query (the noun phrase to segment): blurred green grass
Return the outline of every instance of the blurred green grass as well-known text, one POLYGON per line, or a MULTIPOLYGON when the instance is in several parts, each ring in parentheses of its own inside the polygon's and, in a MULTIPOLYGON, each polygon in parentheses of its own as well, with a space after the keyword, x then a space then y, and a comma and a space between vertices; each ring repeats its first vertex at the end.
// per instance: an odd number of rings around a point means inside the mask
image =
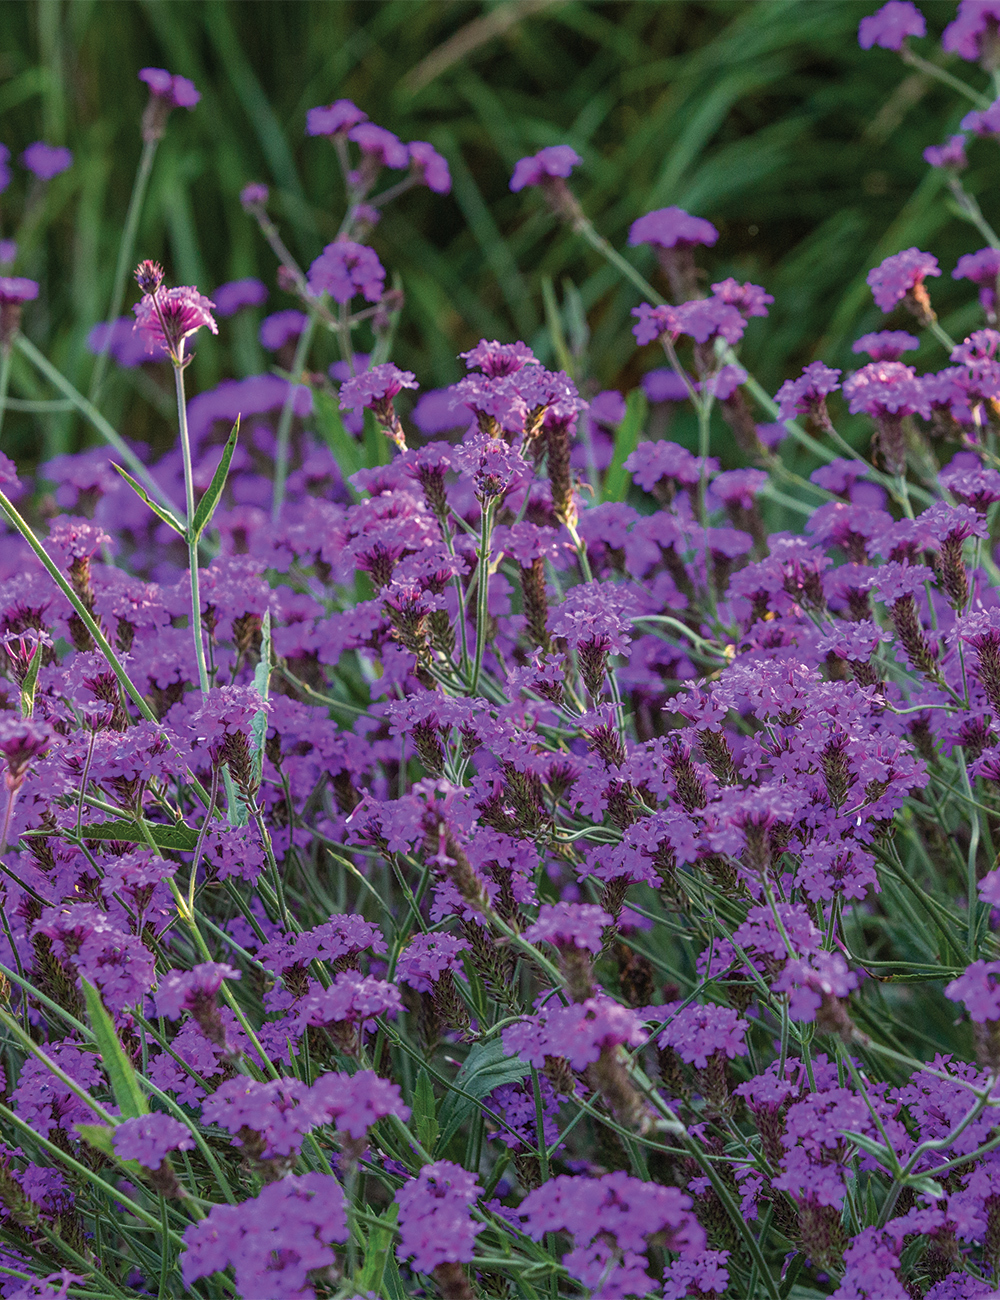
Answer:
MULTIPOLYGON (((771 391, 814 356, 849 367, 851 339, 884 323, 864 284, 869 266, 914 243, 939 255, 945 275, 932 286, 945 325, 962 331, 971 294, 948 277, 959 255, 982 245, 977 233, 951 213, 920 153, 953 130, 968 106, 885 51, 857 48, 856 25, 878 0, 656 0, 497 0, 337 0, 134 0, 8 0, 0 9, 0 137, 16 155, 35 138, 71 146, 76 165, 51 183, 33 219, 17 270, 43 281, 43 297, 26 318, 27 333, 84 389, 91 369, 85 335, 107 310, 119 236, 141 146, 138 125, 146 94, 135 75, 143 65, 163 66, 192 78, 204 95, 195 112, 176 111, 161 147, 140 229, 138 254, 163 259, 172 278, 209 292, 226 279, 258 274, 273 290, 267 311, 292 304, 275 286, 273 257, 237 200, 247 180, 266 180, 289 245, 307 263, 336 232, 343 198, 330 145, 304 136, 305 110, 345 95, 404 139, 428 139, 449 158, 455 183, 448 199, 415 190, 390 207, 372 240, 389 273, 399 272, 408 296, 394 358, 431 387, 457 378, 456 353, 484 335, 527 338, 545 360, 554 358, 541 290, 548 276, 561 303, 578 291, 592 331, 584 371, 595 387, 631 388, 656 358, 634 348, 629 314, 639 295, 549 215, 537 194, 510 195, 506 181, 517 158, 546 144, 569 142, 585 159, 572 184, 598 229, 622 249, 632 220, 651 208, 675 203, 715 222, 721 239, 700 258, 711 281, 729 275, 762 283, 776 297, 771 317, 749 328, 743 357, 771 391)), ((190 390, 267 367, 251 322, 238 317, 198 348, 190 390)), ((138 392, 150 379, 118 373, 106 391, 105 412, 127 434, 156 441, 169 430, 162 414, 138 392)), ((28 457, 78 445, 86 433, 73 416, 9 415, 5 447, 28 457)), ((989 218, 1000 194, 990 142, 975 142, 967 181, 989 218)), ((15 233, 24 186, 21 172, 2 200, 2 234, 15 233)), ((922 5, 932 37, 954 16, 954 3, 932 0, 922 5)), ((20 396, 48 395, 20 365, 13 380, 20 396)), ((939 347, 925 342, 916 363, 923 369, 944 363, 939 347)), ((647 275, 657 276, 649 249, 626 253, 647 275)), ((985 90, 986 75, 956 60, 954 70, 985 90)), ((930 58, 937 47, 930 39, 916 44, 930 58)))

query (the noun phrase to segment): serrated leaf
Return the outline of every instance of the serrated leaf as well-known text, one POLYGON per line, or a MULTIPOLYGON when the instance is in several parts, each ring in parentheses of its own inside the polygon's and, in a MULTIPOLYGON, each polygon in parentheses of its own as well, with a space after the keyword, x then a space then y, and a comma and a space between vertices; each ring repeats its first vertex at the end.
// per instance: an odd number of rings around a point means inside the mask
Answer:
POLYGON ((369 1228, 364 1263, 353 1284, 359 1296, 371 1292, 377 1295, 381 1295, 386 1264, 395 1234, 394 1227, 398 1213, 398 1206, 394 1204, 380 1216, 382 1222, 369 1228))
POLYGON ((474 1044, 454 1080, 455 1085, 469 1095, 465 1096, 457 1092, 450 1092, 442 1102, 438 1117, 441 1132, 438 1143, 439 1149, 445 1150, 452 1138, 472 1114, 478 1102, 502 1084, 520 1082, 530 1073, 530 1066, 518 1057, 511 1057, 504 1050, 501 1039, 497 1037, 482 1043, 474 1044))
POLYGON ((81 978, 89 1019, 100 1051, 102 1065, 108 1076, 114 1097, 122 1115, 127 1118, 137 1118, 148 1113, 148 1105, 134 1069, 123 1049, 111 1018, 104 1005, 98 990, 85 979, 81 978))
POLYGON ((142 486, 120 466, 112 462, 112 466, 126 481, 149 508, 165 523, 181 536, 185 538, 186 532, 183 524, 170 512, 152 500, 142 486))
POLYGON ((436 1115, 437 1109, 437 1100, 434 1094, 432 1081, 426 1069, 422 1067, 418 1074, 413 1096, 412 1121, 419 1141, 432 1154, 440 1131, 436 1115))
POLYGON ((605 478, 602 493, 603 501, 622 501, 627 494, 629 483, 629 473, 624 467, 624 462, 638 444, 640 434, 644 425, 648 407, 646 396, 641 389, 634 389, 628 395, 626 401, 626 416, 616 432, 613 457, 605 478))
POLYGON ((35 694, 40 666, 42 659, 42 647, 40 643, 36 643, 35 651, 29 663, 28 669, 20 687, 20 702, 21 714, 23 718, 31 718, 33 711, 35 694))
MULTIPOLYGON (((124 819, 81 825, 81 838, 96 840, 117 840, 134 843, 146 843, 146 838, 138 824, 133 821, 124 819)), ((185 825, 168 826, 155 823, 148 823, 149 836, 157 847, 193 851, 197 845, 198 833, 185 825)))
POLYGON ((224 448, 222 456, 208 488, 202 497, 195 511, 194 518, 191 523, 191 531, 194 542, 198 541, 210 522, 225 486, 231 462, 236 448, 240 425, 240 417, 238 416, 224 448))

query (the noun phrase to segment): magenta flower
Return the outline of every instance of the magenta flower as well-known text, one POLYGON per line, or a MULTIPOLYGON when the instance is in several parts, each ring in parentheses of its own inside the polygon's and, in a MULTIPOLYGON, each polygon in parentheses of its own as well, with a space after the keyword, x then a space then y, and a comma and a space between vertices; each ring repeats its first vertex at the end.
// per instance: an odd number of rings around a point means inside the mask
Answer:
POLYGON ((414 140, 408 147, 410 166, 423 183, 433 192, 439 194, 448 194, 451 189, 451 180, 449 167, 446 159, 427 142, 414 140))
POLYGON ((145 341, 147 353, 152 354, 158 346, 166 348, 175 364, 181 364, 184 359, 184 343, 202 327, 207 327, 214 334, 218 334, 218 327, 211 313, 214 303, 202 295, 192 286, 179 286, 171 289, 145 293, 140 302, 133 307, 136 318, 134 329, 140 332, 145 341))
POLYGON ((262 183, 252 182, 243 187, 240 193, 241 204, 246 211, 252 211, 256 208, 261 208, 267 203, 269 196, 269 188, 262 183))
POLYGON ((876 417, 886 412, 896 415, 919 414, 926 418, 930 417, 930 406, 920 380, 912 367, 896 362, 885 361, 867 365, 846 379, 842 388, 852 414, 862 412, 876 417))
POLYGON ((362 154, 376 164, 398 170, 407 168, 409 164, 409 154, 406 146, 391 131, 364 120, 348 131, 348 139, 357 144, 362 154))
POLYGON ((325 247, 323 251, 312 263, 308 272, 308 284, 310 292, 317 296, 326 291, 339 303, 347 303, 359 292, 370 302, 378 302, 382 295, 385 277, 385 272, 375 251, 369 247, 347 239, 339 239, 325 247))
POLYGON ((925 276, 937 276, 941 274, 936 258, 913 247, 886 258, 883 262, 868 273, 867 282, 871 288, 876 303, 884 313, 889 313, 899 303, 919 288, 926 294, 923 284, 925 276))
POLYGON ((49 727, 36 721, 6 714, 0 716, 0 756, 5 760, 4 781, 8 791, 16 791, 22 786, 31 763, 46 753, 52 744, 55 735, 49 727))
POLYGON ((19 305, 37 299, 39 291, 39 283, 24 277, 18 277, 0 276, 0 304, 19 305))
POLYGON ((657 1039, 660 1047, 671 1046, 684 1061, 702 1069, 706 1068, 710 1057, 717 1054, 733 1059, 745 1055, 747 1050, 744 1040, 748 1025, 747 1021, 739 1017, 735 1010, 714 1004, 691 1004, 675 1015, 657 1039))
POLYGON ((53 146, 40 141, 28 146, 21 157, 22 165, 41 180, 49 180, 72 166, 73 156, 69 149, 61 146, 53 146))
POLYGON ((395 1200, 399 1207, 400 1240, 395 1251, 400 1261, 412 1259, 412 1268, 428 1274, 441 1264, 470 1262, 474 1257, 475 1239, 486 1225, 473 1222, 468 1209, 482 1192, 475 1174, 450 1161, 440 1160, 422 1167, 416 1178, 412 1178, 396 1193, 395 1200))
POLYGON ((349 100, 341 99, 325 107, 315 107, 308 110, 306 117, 306 134, 312 136, 328 136, 345 135, 352 128, 367 120, 368 115, 349 100))
POLYGON ((829 367, 819 360, 808 364, 798 379, 785 381, 774 396, 779 408, 780 420, 794 419, 797 414, 824 415, 825 411, 825 398, 839 387, 840 370, 829 367))
POLYGON ((214 1008, 216 995, 226 979, 240 979, 240 973, 229 965, 222 963, 203 963, 187 971, 170 971, 160 980, 156 995, 157 1014, 172 1020, 179 1019, 185 1010, 195 1014, 203 1004, 209 1004, 214 1008))
POLYGON ((123 1160, 135 1160, 149 1170, 157 1170, 170 1151, 175 1150, 185 1151, 194 1149, 196 1144, 188 1125, 161 1112, 128 1119, 119 1123, 112 1132, 112 1139, 116 1154, 123 1160))
POLYGON ((718 240, 718 231, 710 221, 692 216, 679 207, 671 206, 648 213, 636 220, 630 228, 628 240, 629 245, 651 244, 663 248, 687 248, 699 245, 712 247, 718 240))
POLYGON ((641 345, 651 342, 665 334, 669 335, 674 342, 682 335, 687 335, 700 343, 706 343, 711 338, 720 337, 732 346, 742 338, 745 326, 744 318, 737 308, 719 297, 704 299, 694 299, 676 306, 660 305, 654 307, 644 303, 633 309, 631 314, 639 319, 633 330, 637 342, 641 345))
POLYGON ((410 1118, 410 1109, 403 1103, 399 1086, 377 1075, 372 1070, 360 1070, 352 1076, 332 1072, 321 1075, 313 1085, 308 1104, 322 1114, 322 1121, 357 1141, 363 1140, 370 1128, 381 1119, 392 1114, 405 1122, 410 1118))
POLYGON ((259 335, 261 346, 270 351, 278 351, 287 343, 298 337, 306 326, 307 318, 304 313, 291 308, 271 314, 263 319, 260 326, 259 335))
POLYGON ((714 294, 717 298, 736 307, 744 318, 757 317, 766 317, 768 313, 767 306, 774 302, 774 298, 760 286, 748 282, 740 283, 730 276, 726 280, 711 285, 714 294))
POLYGON ((871 49, 874 44, 888 50, 900 51, 907 36, 923 37, 926 33, 926 24, 922 13, 908 0, 890 0, 874 14, 861 19, 858 31, 858 41, 862 49, 871 49))
POLYGON ((636 1012, 615 1002, 604 994, 569 1006, 547 1003, 542 1012, 502 1030, 504 1048, 508 1055, 519 1055, 531 1064, 543 1068, 546 1057, 566 1057, 574 1069, 581 1070, 598 1059, 602 1050, 622 1044, 640 1047, 648 1038, 636 1012))
POLYGON ((989 246, 974 253, 962 255, 952 273, 952 278, 957 279, 965 278, 980 286, 993 288, 1000 271, 1000 251, 989 246))
POLYGON ((1000 138, 1000 100, 996 100, 987 109, 970 111, 961 121, 960 125, 963 130, 970 131, 982 138, 1000 138))
POLYGON ((534 155, 520 159, 515 166, 509 185, 510 191, 519 192, 524 188, 540 185, 548 178, 568 178, 573 168, 584 161, 569 145, 557 145, 544 148, 534 155))
POLYGON ((496 378, 517 373, 527 365, 538 364, 537 359, 527 345, 519 341, 512 344, 502 344, 497 341, 489 342, 483 338, 476 347, 459 355, 466 363, 468 369, 479 368, 487 377, 496 378))

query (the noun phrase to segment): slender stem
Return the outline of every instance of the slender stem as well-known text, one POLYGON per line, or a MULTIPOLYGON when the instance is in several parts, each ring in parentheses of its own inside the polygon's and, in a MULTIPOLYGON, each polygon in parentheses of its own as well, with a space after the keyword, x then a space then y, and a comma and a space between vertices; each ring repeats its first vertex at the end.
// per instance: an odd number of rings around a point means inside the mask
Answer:
POLYGON ((204 697, 210 688, 205 655, 200 606, 198 545, 192 529, 195 512, 193 473, 185 394, 183 355, 174 367, 178 421, 182 453, 185 484, 186 528, 191 591, 192 629, 201 692, 204 697))
POLYGON ((966 191, 960 179, 952 174, 949 178, 949 186, 953 196, 962 214, 971 224, 975 225, 983 237, 992 248, 1000 250, 1000 239, 984 216, 976 199, 966 191))
POLYGON ((12 353, 12 346, 8 343, 0 348, 0 431, 2 431, 3 420, 7 404, 7 396, 11 371, 12 353))
POLYGON ((984 110, 990 106, 990 99, 974 90, 960 79, 914 52, 905 42, 900 51, 902 61, 931 77, 942 82, 971 101, 979 108, 984 110))
POLYGON ((148 469, 94 405, 69 382, 27 338, 20 334, 16 338, 16 346, 27 358, 90 422, 94 427, 122 458, 136 478, 146 487, 152 497, 171 512, 175 510, 174 504, 152 477, 148 469))
POLYGON ((573 222, 573 227, 594 249, 600 253, 638 288, 654 305, 664 305, 666 301, 630 262, 625 258, 602 236, 598 233, 588 218, 582 214, 573 222))
POLYGON ((289 385, 280 416, 277 430, 272 509, 272 523, 277 524, 280 518, 284 497, 288 470, 290 430, 293 416, 296 388, 301 382, 317 319, 315 313, 310 313, 296 346, 289 385))
POLYGON ((476 638, 475 655, 469 689, 469 694, 473 696, 477 693, 487 636, 490 549, 494 504, 491 498, 483 503, 481 513, 481 533, 479 551, 476 638))
POLYGON ((136 235, 142 207, 159 141, 159 138, 145 141, 134 183, 122 235, 111 298, 104 342, 95 364, 90 383, 89 397, 92 402, 97 400, 107 368, 112 329, 120 314, 124 300, 127 277, 132 266, 136 235))

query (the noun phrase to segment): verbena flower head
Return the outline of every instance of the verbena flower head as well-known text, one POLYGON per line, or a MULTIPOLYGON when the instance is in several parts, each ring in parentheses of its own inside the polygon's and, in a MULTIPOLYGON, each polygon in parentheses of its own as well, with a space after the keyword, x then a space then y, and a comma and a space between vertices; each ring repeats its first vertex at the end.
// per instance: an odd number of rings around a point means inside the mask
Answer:
POLYGON ((675 205, 648 213, 636 220, 630 228, 628 239, 630 245, 650 244, 665 248, 704 246, 712 247, 718 241, 718 231, 708 220, 693 216, 675 205))
POLYGON ((858 39, 862 49, 871 49, 873 45, 889 50, 899 51, 908 36, 923 37, 926 33, 926 24, 923 15, 910 0, 890 0, 874 14, 863 18, 859 24, 858 39))
POLYGON ((843 390, 852 413, 863 412, 875 417, 885 412, 902 415, 918 413, 928 419, 930 415, 930 405, 920 381, 913 368, 900 362, 872 362, 844 381, 843 390))
POLYGON ((346 135, 350 129, 367 120, 368 115, 349 100, 341 99, 325 107, 315 107, 307 110, 305 133, 310 136, 327 136, 346 135))
POLYGON ((379 302, 383 292, 385 272, 374 249, 345 238, 341 238, 326 246, 321 254, 311 264, 308 273, 309 291, 317 296, 326 292, 338 303, 347 303, 359 292, 370 302, 379 302))
POLYGON ((476 347, 459 355, 466 363, 468 369, 479 368, 487 377, 496 378, 517 373, 526 366, 539 364, 531 349, 521 341, 508 344, 482 339, 476 347))
POLYGON ((918 287, 922 287, 925 277, 941 275, 936 257, 914 247, 888 257, 868 273, 867 280, 876 303, 884 313, 890 312, 918 287))
POLYGON ((827 366, 822 361, 808 363, 799 379, 785 381, 774 396, 779 408, 779 417, 783 420, 794 419, 797 414, 812 413, 820 408, 829 394, 840 387, 839 380, 841 371, 827 366))
POLYGON ((542 184, 546 178, 567 178, 571 173, 573 168, 584 161, 569 145, 557 145, 544 148, 534 155, 520 159, 516 164, 509 183, 510 190, 517 193, 524 188, 542 184))
POLYGON ((283 346, 301 335, 307 321, 305 314, 291 307, 272 314, 263 319, 260 326, 259 335, 261 346, 270 351, 279 351, 283 346))
POLYGON ((639 320, 632 330, 639 345, 650 343, 666 333, 675 342, 683 334, 702 344, 717 336, 731 345, 738 343, 743 335, 745 327, 744 317, 736 307, 719 297, 695 299, 676 306, 651 306, 645 302, 630 312, 639 320))
POLYGON ((73 156, 69 149, 61 146, 53 146, 40 141, 28 146, 20 158, 23 166, 41 180, 50 180, 72 166, 73 156))
POLYGON ((951 1000, 964 1002, 970 1017, 975 1022, 1000 1021, 1000 962, 988 962, 984 960, 977 960, 968 966, 963 974, 950 982, 945 988, 945 996, 951 1000))
POLYGON ((227 282, 217 288, 213 295, 215 309, 219 316, 228 317, 245 307, 260 305, 267 299, 268 291, 263 282, 253 276, 243 279, 227 282))
POLYGON ((927 146, 923 152, 923 158, 932 167, 951 170, 956 172, 964 170, 968 164, 965 148, 966 141, 964 134, 953 134, 943 146, 927 146))
POLYGON ((396 1194, 400 1235, 396 1253, 400 1260, 412 1260, 412 1267, 421 1272, 430 1273, 441 1264, 470 1262, 474 1257, 475 1239, 486 1225, 473 1222, 468 1209, 482 1192, 475 1174, 450 1161, 440 1160, 422 1167, 416 1178, 411 1178, 396 1194))
POLYGON ((747 1021, 739 1017, 735 1010, 713 1004, 691 1004, 675 1015, 657 1039, 660 1047, 671 1046, 685 1062, 704 1068, 708 1065, 709 1057, 718 1054, 731 1059, 745 1055, 747 1050, 744 1039, 748 1026, 747 1021))
POLYGON ((54 739, 54 733, 48 726, 35 720, 0 714, 0 756, 4 761, 4 782, 9 791, 17 790, 22 786, 31 763, 47 752, 54 739))
POLYGON ((181 1121, 162 1113, 153 1113, 148 1115, 123 1120, 114 1128, 112 1136, 115 1152, 121 1160, 135 1160, 149 1170, 156 1170, 169 1153, 174 1150, 188 1151, 194 1149, 196 1144, 189 1127, 181 1121))
POLYGON ((139 80, 145 82, 149 88, 151 95, 167 103, 172 107, 193 108, 199 101, 201 97, 194 85, 189 79, 179 75, 171 74, 165 69, 148 67, 141 70, 138 74, 139 80))
POLYGON ((218 327, 210 310, 216 305, 192 286, 178 286, 167 290, 159 289, 144 293, 142 300, 132 308, 136 317, 135 329, 140 332, 145 342, 147 353, 152 354, 159 347, 166 348, 176 366, 183 363, 185 342, 201 328, 206 327, 214 334, 218 334, 218 327))
POLYGON ((418 388, 419 384, 411 372, 401 370, 392 363, 383 363, 346 381, 340 388, 340 408, 358 411, 367 408, 373 408, 392 399, 404 388, 418 388))
POLYGON ((348 139, 357 144, 363 156, 376 165, 398 170, 407 168, 409 164, 409 156, 407 148, 393 133, 371 122, 365 121, 357 124, 348 131, 348 139))
POLYGON ((884 361, 896 361, 903 353, 919 348, 919 339, 905 331, 880 331, 862 336, 851 346, 854 354, 867 353, 873 362, 884 361))
POLYGON ((0 276, 0 303, 18 305, 37 299, 39 292, 39 286, 36 281, 23 277, 0 276))
POLYGON ((461 953, 469 950, 469 943, 464 939, 442 932, 431 932, 416 935, 401 953, 396 966, 396 980, 422 992, 431 992, 439 978, 447 972, 462 970, 461 953))
POLYGON ((242 188, 240 195, 241 206, 248 212, 263 208, 267 204, 269 197, 269 189, 264 183, 252 182, 242 188))
POLYGON ((998 27, 1000 27, 1000 3, 996 0, 960 0, 957 17, 946 27, 942 36, 942 46, 946 51, 958 53, 962 58, 970 62, 979 62, 988 70, 992 70, 996 65, 997 52, 996 47, 998 27))
POLYGON ((595 954, 601 951, 604 930, 612 921, 612 917, 598 905, 560 902, 553 905, 545 904, 541 906, 537 920, 523 932, 526 938, 533 943, 547 941, 559 947, 586 949, 595 954))
POLYGON ((451 180, 449 167, 446 159, 428 142, 420 141, 413 141, 408 146, 410 165, 413 171, 432 192, 444 195, 451 191, 451 180))
POLYGON ((214 1006, 216 995, 226 979, 240 979, 240 973, 232 967, 224 963, 202 963, 187 971, 170 971, 160 981, 156 994, 157 1014, 176 1021, 186 1010, 194 1013, 202 1004, 209 1003, 214 1006))

